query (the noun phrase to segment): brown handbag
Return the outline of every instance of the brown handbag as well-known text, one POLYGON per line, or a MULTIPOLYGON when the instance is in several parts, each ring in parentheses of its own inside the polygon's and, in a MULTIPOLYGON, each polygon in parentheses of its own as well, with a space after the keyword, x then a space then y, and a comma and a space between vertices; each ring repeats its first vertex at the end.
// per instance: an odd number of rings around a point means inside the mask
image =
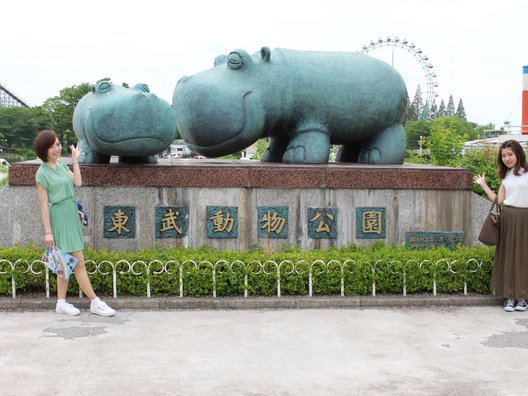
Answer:
POLYGON ((492 205, 488 214, 485 220, 479 235, 478 240, 482 243, 489 246, 493 246, 497 245, 499 237, 500 206, 498 205, 496 199, 492 204, 492 205))

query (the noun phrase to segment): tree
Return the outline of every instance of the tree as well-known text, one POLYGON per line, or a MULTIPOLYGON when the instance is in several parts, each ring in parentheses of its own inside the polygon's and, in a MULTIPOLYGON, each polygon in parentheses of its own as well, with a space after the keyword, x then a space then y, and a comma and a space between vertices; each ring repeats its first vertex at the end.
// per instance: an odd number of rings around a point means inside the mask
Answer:
POLYGON ((447 115, 446 111, 446 107, 443 99, 442 99, 439 107, 437 117, 442 117, 447 115))
POLYGON ((434 98, 430 109, 430 119, 433 119, 437 117, 438 115, 438 107, 434 98))
POLYGON ((458 104, 455 115, 458 118, 462 120, 467 121, 466 115, 463 104, 462 99, 460 99, 458 103, 458 104))
MULTIPOLYGON (((476 148, 467 151, 460 161, 459 166, 463 168, 470 169, 473 175, 481 174, 485 174, 488 184, 493 191, 498 191, 502 180, 499 178, 497 170, 497 148, 486 147, 484 148, 476 148)), ((478 194, 484 197, 487 197, 480 186, 476 184, 473 184, 473 191, 478 194)))
POLYGON ((428 102, 426 101, 422 109, 419 119, 424 120, 429 120, 430 118, 430 107, 428 102))
POLYGON ((266 138, 261 138, 263 139, 259 139, 256 143, 257 149, 254 156, 251 158, 256 160, 258 159, 261 159, 268 145, 268 142, 266 138))
POLYGON ((0 147, 4 150, 8 150, 13 153, 17 152, 24 155, 24 149, 26 151, 32 148, 34 139, 39 131, 43 129, 49 129, 51 124, 51 119, 48 114, 40 107, 27 108, 19 107, 9 107, 7 108, 0 108, 0 147))
POLYGON ((52 122, 51 123, 51 128, 60 136, 64 146, 71 143, 75 143, 76 139, 73 130, 72 120, 74 110, 77 104, 84 95, 92 91, 92 85, 88 83, 82 83, 82 84, 69 87, 61 90, 59 96, 47 99, 43 104, 43 107, 45 111, 49 112, 52 122))
POLYGON ((455 115, 455 109, 453 97, 454 96, 450 95, 447 106, 446 111, 446 116, 454 117, 455 115))
POLYGON ((478 130, 474 127, 472 123, 467 122, 454 117, 437 117, 431 123, 431 133, 426 145, 430 151, 431 161, 433 165, 444 166, 457 166, 462 156, 462 150, 464 146, 464 142, 472 138, 478 134, 478 130))
POLYGON ((423 101, 421 89, 420 85, 418 85, 415 95, 412 102, 408 105, 406 113, 405 121, 415 121, 419 119, 422 113, 423 107, 423 101))
POLYGON ((405 128, 407 140, 407 149, 415 150, 420 148, 420 141, 424 142, 426 138, 428 138, 431 132, 431 122, 422 119, 415 121, 410 121, 406 123, 405 128))

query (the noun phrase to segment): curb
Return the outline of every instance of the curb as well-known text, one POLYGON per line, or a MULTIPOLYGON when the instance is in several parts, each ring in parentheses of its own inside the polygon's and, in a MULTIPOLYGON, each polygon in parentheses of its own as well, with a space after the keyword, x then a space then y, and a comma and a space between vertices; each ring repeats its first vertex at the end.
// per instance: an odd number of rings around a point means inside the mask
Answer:
MULTIPOLYGON (((435 296, 429 295, 406 296, 396 295, 382 295, 380 296, 325 297, 300 297, 296 296, 278 297, 251 297, 247 298, 239 297, 200 297, 196 298, 188 297, 161 297, 149 298, 135 297, 103 298, 107 303, 116 310, 247 310, 272 309, 331 309, 376 308, 419 308, 426 307, 501 306, 504 298, 491 295, 439 295, 435 296)), ((30 298, 22 297, 16 298, 0 297, 0 311, 24 311, 55 310, 56 298, 30 298)), ((80 308, 89 309, 89 303, 86 298, 82 299, 78 298, 68 298, 69 302, 80 308)))

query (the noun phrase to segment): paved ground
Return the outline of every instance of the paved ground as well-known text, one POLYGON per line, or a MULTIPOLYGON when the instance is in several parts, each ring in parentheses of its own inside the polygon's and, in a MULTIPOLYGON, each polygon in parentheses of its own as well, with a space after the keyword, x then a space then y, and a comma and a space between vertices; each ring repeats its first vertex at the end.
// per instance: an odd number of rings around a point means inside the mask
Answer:
POLYGON ((84 309, 79 317, 59 316, 52 311, 0 311, 0 394, 6 395, 312 395, 526 395, 528 387, 528 312, 505 313, 498 305, 460 306, 324 309, 165 310, 121 309, 114 318, 102 318, 91 315, 84 309))

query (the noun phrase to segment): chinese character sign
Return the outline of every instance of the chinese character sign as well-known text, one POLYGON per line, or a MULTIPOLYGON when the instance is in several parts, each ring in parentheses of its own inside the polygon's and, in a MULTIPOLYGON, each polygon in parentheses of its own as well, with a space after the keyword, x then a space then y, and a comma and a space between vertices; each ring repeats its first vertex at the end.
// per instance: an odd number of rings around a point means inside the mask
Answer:
POLYGON ((338 208, 307 208, 308 222, 308 237, 315 239, 337 239, 337 218, 338 208))
POLYGON ((356 208, 356 233, 358 239, 381 239, 386 238, 386 208, 374 207, 364 207, 360 208, 356 208))
POLYGON ((155 228, 156 238, 182 238, 188 235, 188 212, 186 207, 156 207, 155 214, 155 228))
POLYGON ((104 217, 104 230, 103 234, 104 238, 135 238, 136 234, 136 226, 135 207, 131 206, 105 206, 103 215, 104 217))
POLYGON ((206 206, 206 229, 208 238, 238 238, 238 207, 228 207, 206 206))
POLYGON ((257 225, 257 236, 260 238, 288 238, 288 207, 257 207, 257 214, 258 218, 257 225))

